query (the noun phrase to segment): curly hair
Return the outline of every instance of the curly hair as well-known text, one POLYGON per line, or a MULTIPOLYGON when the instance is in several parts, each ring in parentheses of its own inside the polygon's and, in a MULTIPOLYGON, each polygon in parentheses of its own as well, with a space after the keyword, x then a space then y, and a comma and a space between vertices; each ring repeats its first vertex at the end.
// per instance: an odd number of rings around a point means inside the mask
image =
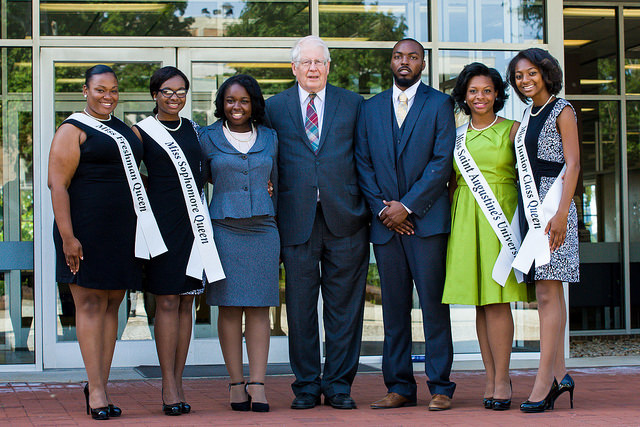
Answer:
POLYGON ((469 107, 465 102, 468 86, 471 79, 477 76, 486 76, 491 78, 496 94, 496 98, 493 105, 493 112, 497 113, 504 107, 505 101, 509 98, 506 89, 507 85, 498 71, 494 68, 489 68, 484 64, 477 62, 466 65, 460 73, 457 78, 456 84, 452 92, 452 97, 459 109, 463 111, 466 115, 472 114, 469 107))
POLYGON ((528 103, 528 98, 520 92, 517 86, 515 75, 515 70, 518 62, 523 59, 527 59, 529 61, 540 70, 542 78, 548 91, 552 95, 556 95, 561 91, 563 84, 563 73, 558 60, 545 50, 538 48, 529 48, 518 53, 509 63, 507 71, 507 79, 519 97, 524 103, 528 103))
POLYGON ((251 120, 256 124, 263 124, 265 115, 265 101, 258 83, 253 77, 245 74, 237 74, 224 81, 218 89, 215 101, 216 110, 214 114, 216 118, 226 121, 226 118, 224 114, 224 101, 225 93, 233 84, 238 84, 245 88, 249 95, 251 100, 251 120))
MULTIPOLYGON (((159 69, 154 72, 150 79, 149 86, 149 90, 152 98, 159 92, 162 86, 165 82, 173 77, 178 76, 182 78, 185 83, 184 87, 188 92, 190 85, 189 80, 185 74, 177 68, 172 66, 166 66, 159 69)), ((158 113, 157 101, 153 111, 154 115, 158 113)))

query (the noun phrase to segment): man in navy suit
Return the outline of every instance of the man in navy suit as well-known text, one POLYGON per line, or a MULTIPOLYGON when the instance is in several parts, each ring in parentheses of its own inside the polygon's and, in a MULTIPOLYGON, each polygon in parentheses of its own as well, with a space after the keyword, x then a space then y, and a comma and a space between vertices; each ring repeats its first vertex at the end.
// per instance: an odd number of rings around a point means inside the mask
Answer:
POLYGON ((425 66, 424 49, 420 43, 412 39, 403 39, 394 46, 391 61, 394 83, 393 87, 364 102, 359 116, 356 153, 360 186, 374 216, 371 226, 371 235, 381 283, 384 326, 383 373, 388 394, 370 406, 377 409, 416 405, 417 396, 411 356, 412 343, 411 326, 412 292, 415 284, 422 312, 425 341, 427 384, 432 395, 429 410, 449 409, 455 385, 449 378, 453 357, 449 307, 441 303, 444 281, 447 238, 450 230, 450 208, 447 185, 451 172, 455 133, 453 106, 450 97, 422 83, 420 78, 425 66))
POLYGON ((292 386, 295 396, 291 408, 308 409, 319 403, 321 394, 325 394, 325 403, 339 409, 351 409, 357 406, 349 394, 357 370, 361 341, 366 277, 369 257, 368 228, 369 214, 358 184, 355 162, 355 126, 362 99, 358 94, 326 84, 331 62, 328 47, 319 37, 309 36, 298 41, 292 50, 292 71, 298 82, 294 86, 267 100, 266 107, 267 124, 277 131, 279 145, 278 167, 279 171, 277 216, 282 248, 281 255, 286 274, 285 290, 290 362, 296 378, 292 386), (323 323, 326 343, 324 370, 321 374, 320 345, 317 307, 320 289, 323 303, 323 323))

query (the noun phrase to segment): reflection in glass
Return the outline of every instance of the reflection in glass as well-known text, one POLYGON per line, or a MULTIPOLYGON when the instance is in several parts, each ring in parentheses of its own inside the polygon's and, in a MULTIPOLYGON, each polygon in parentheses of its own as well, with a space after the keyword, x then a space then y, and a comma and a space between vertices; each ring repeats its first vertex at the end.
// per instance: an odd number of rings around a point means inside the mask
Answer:
POLYGON ((578 121, 579 139, 581 144, 581 178, 578 183, 574 199, 578 213, 578 229, 580 244, 580 286, 569 286, 570 298, 569 320, 571 330, 617 329, 623 327, 623 305, 620 257, 620 225, 618 209, 620 173, 619 132, 619 104, 614 101, 571 101, 577 113, 578 121))
MULTIPOLYGON (((627 101, 627 145, 628 179, 629 220, 630 260, 631 319, 631 328, 640 328, 640 101, 627 101)), ((635 83, 640 85, 640 74, 635 74, 636 79, 635 83)))
POLYGON ((618 46, 616 26, 615 8, 584 8, 566 7, 564 11, 565 80, 565 86, 567 94, 613 94, 618 93, 617 66, 617 52, 618 46))
POLYGON ((42 36, 159 36, 182 37, 200 36, 213 37, 294 37, 308 34, 309 24, 309 13, 307 1, 214 1, 195 0, 177 1, 120 0, 96 3, 91 1, 53 0, 41 0, 40 5, 40 23, 42 36))
POLYGON ((544 9, 542 0, 440 0, 438 4, 440 20, 440 40, 447 42, 493 42, 516 43, 542 43, 544 34, 544 9))
MULTIPOLYGON (((394 82, 390 68, 391 49, 331 49, 332 62, 328 80, 330 84, 350 90, 360 94, 367 98, 390 88, 394 82)), ((428 82, 428 60, 422 76, 423 81, 428 82)))
POLYGON ((5 0, 0 3, 0 17, 1 15, 0 28, 1 38, 18 39, 24 39, 31 38, 32 32, 32 2, 29 0, 5 0))
POLYGON ((624 32, 625 60, 625 71, 626 93, 629 95, 640 95, 640 9, 624 9, 624 32))
POLYGON ((427 0, 385 0, 381 1, 345 0, 321 0, 319 6, 320 36, 329 39, 345 39, 362 41, 371 40, 378 40, 397 41, 407 36, 424 42, 429 39, 428 25, 429 21, 429 6, 427 0))

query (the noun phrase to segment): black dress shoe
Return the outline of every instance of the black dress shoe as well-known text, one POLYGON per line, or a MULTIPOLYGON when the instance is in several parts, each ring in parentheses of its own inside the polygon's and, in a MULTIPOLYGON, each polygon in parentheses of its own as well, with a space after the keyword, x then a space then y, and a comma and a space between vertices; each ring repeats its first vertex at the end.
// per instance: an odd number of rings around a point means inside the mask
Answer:
POLYGON ((338 393, 332 396, 325 397, 325 405, 329 405, 337 409, 356 409, 357 407, 355 402, 349 394, 343 393, 338 393))
POLYGON ((310 393, 303 392, 296 396, 293 401, 291 405, 291 409, 310 409, 320 404, 321 400, 320 395, 316 396, 310 393))

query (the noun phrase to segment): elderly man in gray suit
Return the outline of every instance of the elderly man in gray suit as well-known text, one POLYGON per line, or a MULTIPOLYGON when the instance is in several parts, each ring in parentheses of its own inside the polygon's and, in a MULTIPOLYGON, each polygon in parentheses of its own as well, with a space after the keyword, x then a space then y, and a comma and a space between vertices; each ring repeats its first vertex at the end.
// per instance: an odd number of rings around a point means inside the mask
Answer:
POLYGON ((267 124, 276 130, 279 142, 278 221, 282 247, 281 254, 286 274, 286 306, 289 335, 290 362, 296 378, 292 386, 295 398, 290 406, 294 409, 307 409, 319 404, 321 394, 325 394, 325 403, 339 409, 352 409, 357 407, 350 395, 351 385, 357 370, 361 341, 365 286, 369 255, 368 232, 369 213, 358 185, 354 153, 355 124, 363 97, 350 91, 326 84, 331 62, 328 47, 319 37, 308 36, 299 40, 291 51, 292 69, 298 83, 266 101, 267 124), (320 345, 317 305, 320 289, 323 303, 323 321, 326 343, 324 370, 321 374, 320 345))

